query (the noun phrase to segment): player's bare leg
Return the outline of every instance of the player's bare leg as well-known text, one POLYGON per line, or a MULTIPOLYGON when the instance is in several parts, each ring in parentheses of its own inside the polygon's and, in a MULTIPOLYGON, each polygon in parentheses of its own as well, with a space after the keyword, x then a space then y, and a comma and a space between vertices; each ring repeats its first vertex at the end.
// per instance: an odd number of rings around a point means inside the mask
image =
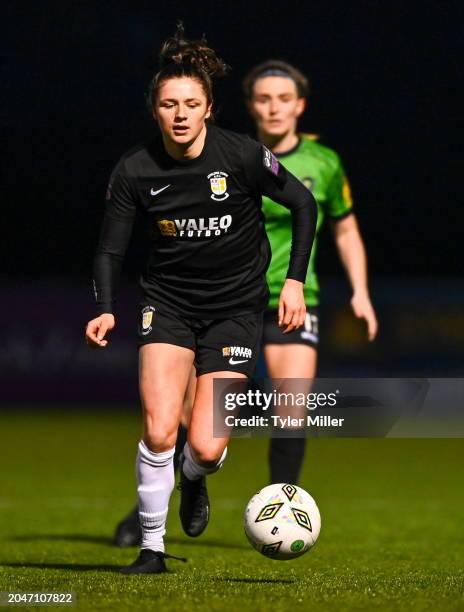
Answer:
POLYGON ((229 437, 213 437, 213 379, 218 378, 240 378, 247 379, 245 375, 227 371, 204 374, 197 379, 196 393, 188 433, 188 439, 180 465, 180 486, 181 494, 180 519, 185 532, 192 537, 200 535, 205 529, 208 523, 210 515, 209 501, 206 488, 206 476, 215 472, 221 468, 226 456, 229 437))
MULTIPOLYGON (((138 503, 132 510, 119 522, 115 530, 113 541, 114 545, 122 548, 140 546, 142 541, 142 532, 140 524, 138 503)), ((184 397, 183 408, 181 418, 181 423, 178 429, 175 451, 173 460, 174 472, 177 472, 179 461, 179 457, 187 440, 187 431, 189 424, 192 407, 195 394, 196 380, 196 370, 192 367, 186 393, 184 397)))
POLYGON ((122 570, 125 574, 140 573, 161 573, 166 571, 164 545, 165 526, 169 501, 174 485, 173 457, 178 427, 181 419, 185 394, 188 387, 194 356, 193 350, 168 344, 152 343, 141 347, 139 353, 139 384, 143 415, 143 438, 139 444, 137 459, 137 472, 139 512, 142 529, 142 542, 140 555, 132 565, 122 570))
MULTIPOLYGON (((317 364, 317 351, 311 346, 299 344, 269 344, 264 347, 264 353, 269 377, 279 379, 284 378, 315 379, 317 364)), ((275 437, 271 439, 269 452, 270 478, 271 483, 287 482, 297 484, 303 461, 306 443, 304 432, 294 431, 295 437, 275 437)), ((298 389, 298 392, 309 393, 312 386, 309 381, 306 389, 298 389)), ((305 411, 304 407, 293 407, 305 411)), ((282 387, 280 391, 284 393, 286 389, 282 387)), ((293 414, 298 418, 302 414, 293 414)))

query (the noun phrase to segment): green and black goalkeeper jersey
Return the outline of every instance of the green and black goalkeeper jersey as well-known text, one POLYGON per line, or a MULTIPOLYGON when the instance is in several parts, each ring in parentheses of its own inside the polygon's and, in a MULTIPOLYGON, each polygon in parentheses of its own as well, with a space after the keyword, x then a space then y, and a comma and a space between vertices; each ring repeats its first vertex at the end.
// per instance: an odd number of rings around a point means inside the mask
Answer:
POLYGON ((264 227, 262 208, 262 194, 288 208, 289 235, 293 242, 284 276, 304 282, 316 225, 317 207, 313 197, 293 175, 285 169, 268 149, 250 138, 209 125, 203 150, 195 159, 176 161, 166 153, 160 135, 150 146, 140 146, 124 155, 113 172, 108 190, 104 221, 94 265, 94 284, 98 313, 112 312, 121 263, 130 237, 135 214, 139 210, 144 216, 151 235, 151 254, 141 282, 145 300, 156 307, 194 318, 224 318, 232 315, 263 310, 268 302, 266 272, 270 259, 270 250, 264 227))
MULTIPOLYGON (((300 135, 299 144, 292 150, 283 154, 275 154, 281 164, 302 182, 313 193, 318 205, 318 216, 316 234, 312 249, 304 291, 307 305, 319 305, 319 284, 315 269, 315 260, 317 241, 317 234, 326 216, 339 220, 352 212, 352 202, 350 188, 339 157, 334 151, 318 143, 310 136, 300 135)), ((266 230, 271 245, 272 259, 267 274, 270 296, 269 306, 278 307, 280 291, 285 278, 288 265, 292 238, 292 221, 289 211, 278 205, 270 197, 263 197, 263 209, 266 220, 266 230)))

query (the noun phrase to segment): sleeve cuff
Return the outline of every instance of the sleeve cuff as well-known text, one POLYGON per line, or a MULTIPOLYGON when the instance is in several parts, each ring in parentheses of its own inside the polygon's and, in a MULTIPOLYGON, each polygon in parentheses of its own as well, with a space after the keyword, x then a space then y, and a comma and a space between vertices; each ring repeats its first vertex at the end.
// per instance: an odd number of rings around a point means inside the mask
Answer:
POLYGON ((327 215, 330 220, 334 222, 337 222, 346 218, 355 212, 351 209, 347 211, 346 211, 340 215, 337 216, 327 215))

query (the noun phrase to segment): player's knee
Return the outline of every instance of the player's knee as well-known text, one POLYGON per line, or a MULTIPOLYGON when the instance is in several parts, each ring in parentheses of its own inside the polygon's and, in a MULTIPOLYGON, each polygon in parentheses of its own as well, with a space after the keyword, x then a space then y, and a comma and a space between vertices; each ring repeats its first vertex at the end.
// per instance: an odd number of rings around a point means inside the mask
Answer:
POLYGON ((147 447, 153 452, 164 452, 175 447, 178 428, 178 422, 174 419, 165 416, 179 413, 179 406, 174 402, 160 402, 157 404, 153 401, 153 397, 148 400, 143 401, 144 423, 144 434, 143 439, 147 447))
POLYGON ((223 458, 225 457, 224 453, 224 449, 221 445, 221 447, 209 446, 211 447, 202 447, 193 449, 195 453, 197 461, 205 468, 213 468, 219 464, 217 463, 222 463, 223 458))
POLYGON ((176 442, 176 431, 169 432, 158 429, 147 429, 144 434, 143 439, 145 444, 151 452, 158 453, 168 451, 174 447, 176 442))

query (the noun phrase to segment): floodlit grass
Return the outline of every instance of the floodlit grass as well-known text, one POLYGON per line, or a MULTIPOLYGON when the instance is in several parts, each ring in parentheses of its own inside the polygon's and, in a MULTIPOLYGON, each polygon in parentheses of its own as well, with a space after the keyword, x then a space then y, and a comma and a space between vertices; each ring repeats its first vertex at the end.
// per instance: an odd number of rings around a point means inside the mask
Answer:
POLYGON ((379 440, 310 440, 301 485, 314 495, 322 514, 322 531, 316 547, 300 559, 285 562, 268 560, 251 549, 242 531, 242 512, 250 496, 267 482, 267 440, 233 440, 225 467, 209 480, 213 519, 204 535, 196 540, 183 535, 177 518, 178 492, 172 497, 168 528, 168 553, 189 557, 186 564, 168 559, 170 574, 158 576, 122 576, 117 570, 135 559, 137 549, 118 550, 110 544, 114 526, 134 503, 134 459, 140 420, 135 412, 80 412, 64 408, 58 412, 28 412, 23 409, 3 413, 0 417, 1 484, 0 489, 0 591, 74 591, 77 609, 146 610, 313 610, 463 610, 464 540, 464 440, 379 440))

